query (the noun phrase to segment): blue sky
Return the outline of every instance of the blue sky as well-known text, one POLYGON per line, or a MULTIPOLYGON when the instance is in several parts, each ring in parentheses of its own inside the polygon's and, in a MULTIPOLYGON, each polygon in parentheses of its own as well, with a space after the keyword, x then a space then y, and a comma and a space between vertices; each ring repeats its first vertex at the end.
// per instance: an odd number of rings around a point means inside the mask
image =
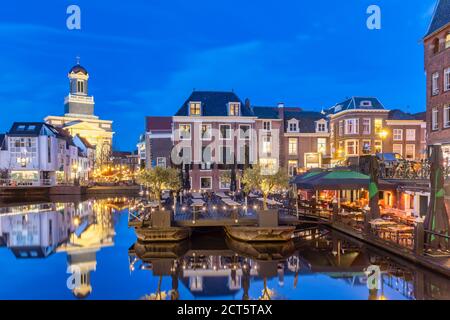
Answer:
POLYGON ((425 33, 432 15, 435 0, 347 0, 343 1, 321 0, 314 1, 298 0, 216 0, 175 0, 91 1, 87 0, 55 1, 7 0, 0 5, 0 58, 2 69, 0 76, 0 132, 7 131, 13 121, 41 121, 46 115, 63 115, 63 100, 68 91, 67 73, 78 57, 91 74, 90 89, 96 100, 96 114, 105 119, 113 120, 116 133, 114 143, 116 149, 133 150, 140 133, 144 131, 144 116, 149 115, 173 115, 193 90, 234 90, 242 99, 249 98, 254 105, 273 105, 282 101, 288 105, 319 111, 353 95, 378 96, 387 108, 399 108, 412 112, 425 111, 425 80, 421 39, 425 33), (382 14, 382 30, 369 31, 366 27, 366 8, 372 4, 380 5, 382 14), (66 27, 66 7, 75 3, 81 7, 81 30, 70 31, 66 27))

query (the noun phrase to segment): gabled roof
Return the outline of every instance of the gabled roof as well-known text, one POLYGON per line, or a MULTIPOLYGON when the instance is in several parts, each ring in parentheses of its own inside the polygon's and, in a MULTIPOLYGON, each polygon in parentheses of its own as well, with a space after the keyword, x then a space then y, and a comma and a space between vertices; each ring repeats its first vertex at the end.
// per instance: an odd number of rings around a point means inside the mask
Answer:
POLYGON ((168 131, 166 132, 171 132, 172 128, 172 117, 162 116, 147 116, 146 119, 146 132, 154 132, 156 131, 161 132, 168 131))
POLYGON ((417 113, 415 114, 407 113, 403 111, 398 109, 395 109, 390 111, 388 116, 388 120, 420 120, 425 121, 426 117, 426 112, 417 113))
POLYGON ((425 38, 438 31, 450 23, 450 0, 438 0, 438 2, 435 8, 432 20, 431 21, 428 31, 425 37, 425 38))
POLYGON ((48 129, 51 132, 56 135, 58 135, 58 132, 55 127, 52 126, 43 122, 14 122, 11 128, 8 133, 9 136, 38 136, 42 133, 41 132, 44 127, 48 129))
POLYGON ((336 114, 343 111, 350 110, 383 110, 385 109, 381 102, 377 98, 373 97, 353 97, 339 103, 325 111, 328 114, 336 114))
POLYGON ((279 115, 278 108, 276 107, 260 107, 254 106, 253 109, 254 116, 255 116, 261 119, 279 119, 279 115))
POLYGON ((239 102, 241 105, 241 116, 248 117, 254 116, 253 112, 249 106, 244 104, 234 92, 226 92, 204 91, 194 91, 177 112, 174 116, 189 116, 189 102, 201 102, 202 116, 228 116, 228 103, 233 102, 239 102))

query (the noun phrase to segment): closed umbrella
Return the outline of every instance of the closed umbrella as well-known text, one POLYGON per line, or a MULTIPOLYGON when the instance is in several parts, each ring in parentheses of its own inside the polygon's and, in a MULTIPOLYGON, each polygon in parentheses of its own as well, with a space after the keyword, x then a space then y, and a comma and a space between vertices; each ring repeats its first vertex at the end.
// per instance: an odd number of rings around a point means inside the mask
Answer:
MULTIPOLYGON (((430 203, 424 223, 425 230, 444 235, 449 236, 449 218, 444 201, 445 192, 444 188, 443 161, 441 146, 437 145, 433 145, 429 147, 429 158, 431 162, 431 166, 430 181, 431 185, 430 192, 430 203)), ((448 238, 440 237, 430 233, 426 233, 425 242, 429 248, 436 249, 440 249, 444 250, 449 249, 449 242, 448 238)))
POLYGON ((369 196, 370 218, 372 219, 376 219, 380 218, 379 199, 379 190, 378 186, 379 170, 379 166, 377 158, 373 155, 370 160, 369 167, 370 178, 369 185, 369 196))
POLYGON ((236 169, 236 165, 234 163, 231 169, 230 178, 230 191, 234 193, 237 189, 236 169))
POLYGON ((190 178, 189 173, 189 165, 185 165, 185 170, 184 181, 183 185, 184 189, 185 190, 189 191, 191 188, 190 178))

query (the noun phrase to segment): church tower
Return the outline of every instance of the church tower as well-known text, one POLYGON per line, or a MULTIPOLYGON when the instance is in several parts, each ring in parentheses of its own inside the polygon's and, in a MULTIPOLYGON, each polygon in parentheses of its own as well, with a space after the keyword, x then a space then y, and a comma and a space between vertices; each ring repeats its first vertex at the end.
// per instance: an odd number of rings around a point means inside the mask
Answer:
POLYGON ((88 96, 88 86, 89 74, 85 68, 80 65, 79 60, 76 65, 69 70, 68 76, 70 83, 70 90, 69 94, 65 99, 65 112, 66 116, 75 116, 94 117, 94 100, 93 96, 88 96))
POLYGON ((89 88, 88 83, 90 76, 88 72, 84 67, 80 65, 79 58, 77 58, 77 64, 70 69, 68 76, 70 82, 69 93, 64 100, 64 116, 48 116, 43 120, 47 123, 57 127, 65 129, 73 137, 77 135, 87 140, 96 149, 95 158, 95 167, 101 167, 110 161, 110 155, 112 148, 112 141, 114 133, 112 126, 113 121, 100 119, 94 112, 94 100, 93 96, 89 96, 89 88))

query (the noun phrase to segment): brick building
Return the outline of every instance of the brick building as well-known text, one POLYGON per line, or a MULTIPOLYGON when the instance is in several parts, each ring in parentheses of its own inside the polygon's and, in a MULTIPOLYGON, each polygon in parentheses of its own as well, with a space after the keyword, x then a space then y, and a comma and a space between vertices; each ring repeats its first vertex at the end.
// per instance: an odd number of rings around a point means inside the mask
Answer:
POLYGON ((299 170, 313 168, 322 167, 330 163, 330 153, 329 140, 330 136, 328 126, 328 122, 325 115, 319 112, 308 111, 304 111, 300 108, 292 107, 286 107, 282 102, 276 107, 254 107, 253 110, 259 121, 263 121, 268 119, 281 122, 280 145, 280 166, 287 168, 289 174, 293 174, 295 170, 299 170))
POLYGON ((424 117, 423 113, 419 114, 411 114, 398 110, 387 110, 377 98, 371 97, 353 97, 337 104, 326 111, 329 120, 330 132, 330 147, 333 160, 342 160, 348 157, 379 153, 384 152, 395 152, 400 154, 410 160, 420 160, 424 155, 426 131, 424 117))
POLYGON ((146 119, 146 132, 142 140, 144 140, 138 144, 139 157, 145 162, 145 167, 149 168, 157 166, 165 167, 170 166, 171 160, 171 153, 173 145, 172 138, 172 116, 148 116, 146 119))
POLYGON ((427 33, 424 39, 424 47, 426 80, 427 110, 428 144, 434 144, 438 143, 443 145, 444 158, 450 158, 450 0, 440 0, 437 4, 427 33))
POLYGON ((196 190, 224 190, 229 189, 229 185, 221 179, 221 172, 229 169, 235 161, 241 166, 255 162, 257 152, 261 152, 259 159, 266 170, 277 170, 279 163, 278 151, 274 142, 278 140, 275 131, 276 127, 275 122, 271 122, 272 127, 264 127, 263 123, 257 123, 256 118, 248 102, 243 103, 235 93, 228 92, 194 91, 173 117, 173 133, 174 149, 171 160, 176 165, 182 164, 190 166, 191 189, 196 190), (256 138, 259 133, 261 138, 256 138))

